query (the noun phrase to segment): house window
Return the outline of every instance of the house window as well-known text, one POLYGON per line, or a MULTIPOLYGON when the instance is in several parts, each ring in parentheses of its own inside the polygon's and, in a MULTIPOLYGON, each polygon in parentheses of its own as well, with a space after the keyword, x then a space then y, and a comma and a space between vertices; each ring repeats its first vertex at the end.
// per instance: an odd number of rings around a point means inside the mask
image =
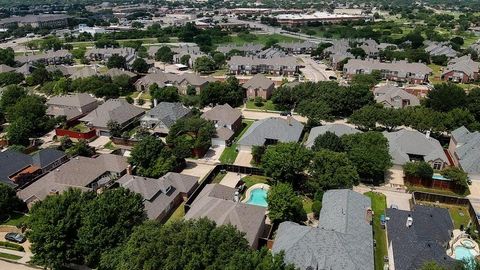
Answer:
POLYGON ((441 170, 442 168, 442 162, 438 161, 436 161, 435 163, 434 161, 433 168, 435 170, 441 170))

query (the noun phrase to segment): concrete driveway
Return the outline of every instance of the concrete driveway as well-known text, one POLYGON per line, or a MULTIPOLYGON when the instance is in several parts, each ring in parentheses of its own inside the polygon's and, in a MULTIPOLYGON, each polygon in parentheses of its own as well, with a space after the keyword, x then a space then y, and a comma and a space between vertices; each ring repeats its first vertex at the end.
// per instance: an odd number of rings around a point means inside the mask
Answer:
POLYGON ((199 180, 203 179, 214 167, 213 165, 210 165, 192 162, 193 161, 187 161, 187 165, 185 169, 180 173, 184 174, 198 177, 200 178, 199 180))
POLYGON ((199 159, 200 160, 206 161, 209 162, 219 162, 219 159, 221 155, 225 149, 225 146, 220 146, 216 145, 218 146, 212 146, 207 152, 203 158, 199 159))
MULTIPOLYGON (((385 187, 375 187, 374 191, 384 194, 386 197, 386 202, 388 209, 391 205, 395 205, 401 210, 411 211, 410 205, 410 201, 412 198, 412 194, 401 191, 396 191, 384 188, 385 187)), ((372 191, 372 188, 365 186, 362 185, 358 186, 354 186, 353 190, 362 194, 367 192, 372 191)))
POLYGON ((480 199, 480 181, 476 180, 473 180, 471 185, 469 185, 470 195, 466 196, 469 198, 480 199))
POLYGON ((252 156, 251 151, 239 151, 236 159, 234 163, 234 165, 235 165, 251 167, 253 166, 250 163, 252 159, 252 156))
MULTIPOLYGON (((21 252, 2 248, 0 248, 0 252, 6 253, 14 255, 21 256, 22 258, 16 261, 16 262, 25 264, 29 262, 31 258, 32 254, 30 250, 30 243, 27 239, 27 241, 21 244, 20 245, 24 248, 25 252, 21 252)), ((7 241, 5 240, 4 240, 7 233, 8 232, 0 232, 0 240, 2 241, 7 241)), ((0 264, 0 269, 11 269, 9 268, 2 268, 0 264)))
POLYGON ((232 172, 228 172, 221 181, 220 184, 226 186, 230 187, 235 188, 240 179, 244 177, 245 175, 232 172))
POLYGON ((108 143, 110 140, 111 139, 107 136, 99 136, 94 140, 89 143, 89 146, 96 148, 94 149, 99 149, 104 147, 104 145, 108 143))

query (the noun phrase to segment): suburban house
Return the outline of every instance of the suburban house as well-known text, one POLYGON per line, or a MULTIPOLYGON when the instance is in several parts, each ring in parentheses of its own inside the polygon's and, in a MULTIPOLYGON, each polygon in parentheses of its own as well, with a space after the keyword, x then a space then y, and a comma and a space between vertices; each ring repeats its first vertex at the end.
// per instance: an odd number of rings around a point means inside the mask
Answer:
POLYGON ((252 248, 258 248, 258 240, 264 232, 266 213, 267 208, 255 205, 239 202, 239 198, 235 197, 236 189, 226 186, 218 184, 207 184, 194 201, 185 216, 186 220, 203 218, 205 217, 215 222, 217 226, 229 224, 237 228, 240 232, 245 233, 245 237, 252 248))
POLYGON ((189 86, 194 87, 198 95, 206 86, 210 81, 204 78, 192 73, 176 74, 166 73, 159 71, 157 72, 148 74, 135 82, 135 86, 138 91, 148 91, 151 85, 156 84, 161 88, 168 86, 174 86, 178 88, 179 94, 186 95, 187 93, 187 89, 189 86))
POLYGON ((214 122, 216 129, 216 136, 212 138, 212 145, 226 145, 230 143, 235 133, 241 129, 242 125, 242 116, 241 111, 233 108, 228 104, 218 105, 207 111, 203 113, 201 117, 207 120, 214 122))
POLYGON ((129 165, 125 157, 109 154, 103 154, 93 158, 79 156, 71 159, 67 162, 48 173, 17 193, 20 198, 29 205, 37 201, 40 201, 49 195, 62 193, 69 188, 78 188, 84 191, 94 190, 107 186, 124 174, 125 174, 129 165))
POLYGON ((160 102, 157 106, 146 112, 144 116, 140 120, 141 126, 152 130, 153 132, 163 134, 168 134, 170 128, 176 121, 189 115, 191 111, 190 109, 186 107, 181 103, 160 102))
POLYGON ((466 55, 461 57, 453 59, 450 61, 444 71, 443 71, 441 76, 442 80, 460 83, 466 83, 474 81, 479 78, 479 67, 480 63, 476 62, 471 59, 469 55, 466 55))
POLYGON ((355 270, 369 270, 374 269, 373 240, 373 235, 371 223, 372 213, 370 199, 366 196, 351 190, 340 189, 326 191, 323 196, 318 228, 301 225, 288 221, 280 223, 272 249, 273 253, 285 252, 284 260, 288 263, 292 263, 300 270, 322 269, 355 270))
POLYGON ((251 146, 265 146, 278 143, 279 142, 298 142, 301 136, 304 127, 302 123, 289 116, 287 119, 276 117, 267 118, 254 122, 239 140, 238 143, 238 149, 242 151, 251 150, 251 146))
POLYGON ((80 121, 84 122, 89 126, 97 130, 97 135, 102 136, 109 136, 110 132, 108 128, 108 122, 116 122, 124 128, 137 121, 144 114, 144 110, 129 103, 123 99, 110 99, 102 104, 82 118, 81 117, 80 121))
POLYGON ((449 145, 449 152, 452 158, 455 165, 460 167, 468 174, 470 178, 476 180, 480 180, 480 132, 476 131, 471 133, 466 127, 463 126, 451 132, 451 137, 449 145))
POLYGON ((264 101, 270 98, 273 92, 275 86, 274 82, 269 79, 262 74, 257 74, 253 76, 253 77, 243 84, 243 86, 246 90, 246 97, 249 99, 253 99, 257 97, 261 97, 264 101))
POLYGON ((171 214, 182 202, 188 198, 198 185, 199 178, 192 176, 171 172, 157 179, 148 178, 126 174, 116 181, 120 186, 140 194, 143 197, 143 201, 148 218, 153 220, 157 220, 161 222, 165 221, 171 214))
POLYGON ((300 66, 297 62, 297 58, 289 56, 283 57, 264 58, 237 56, 232 56, 230 60, 227 62, 229 73, 237 75, 244 74, 254 74, 259 73, 279 75, 286 76, 292 76, 299 73, 300 66))
POLYGON ((310 148, 314 145, 315 141, 315 140, 318 136, 323 135, 328 132, 334 133, 336 136, 340 137, 344 135, 354 134, 357 133, 361 133, 361 131, 354 128, 350 126, 343 124, 337 124, 333 123, 335 124, 329 124, 312 128, 309 134, 309 136, 305 144, 306 147, 310 148))
POLYGON ((115 68, 110 68, 106 73, 106 75, 112 78, 120 76, 128 76, 129 78, 133 78, 137 76, 135 73, 126 70, 115 68))
POLYGON ((431 207, 415 205, 412 211, 408 211, 389 208, 386 209, 386 215, 389 219, 387 223, 388 254, 389 260, 389 269, 402 270, 414 270, 422 268, 425 262, 433 261, 449 270, 457 261, 448 256, 446 252, 448 244, 451 239, 451 234, 454 228, 450 215, 447 209, 438 207, 431 207), (408 225, 407 219, 411 219, 411 225, 408 225))
POLYGON ((43 53, 33 54, 28 54, 20 56, 15 57, 15 61, 19 62, 21 64, 29 63, 30 64, 43 63, 41 64, 50 65, 66 64, 72 63, 73 57, 71 53, 67 50, 58 50, 56 51, 50 50, 43 53))
MULTIPOLYGON (((203 56, 207 56, 200 49, 197 45, 190 45, 186 44, 188 45, 184 45, 176 47, 171 47, 172 52, 174 53, 173 58, 173 63, 177 64, 181 63, 181 58, 186 55, 189 55, 190 57, 188 64, 188 66, 192 67, 195 62, 196 59, 203 56)), ((155 55, 157 52, 161 47, 159 46, 150 46, 148 49, 148 54, 150 58, 155 58, 155 55)))
POLYGON ((48 106, 46 114, 55 117, 61 116, 65 116, 67 121, 75 120, 85 115, 98 107, 98 103, 96 99, 86 93, 75 93, 77 94, 55 96, 49 99, 46 103, 48 106))
POLYGON ((111 56, 116 55, 124 57, 126 61, 127 65, 131 65, 133 62, 137 57, 136 52, 134 48, 126 47, 122 48, 93 48, 89 49, 86 51, 85 56, 88 60, 95 61, 101 61, 107 63, 111 56))
POLYGON ((68 159, 64 152, 49 148, 38 151, 33 155, 29 155, 12 150, 7 150, 3 152, 0 152, 0 182, 15 188, 20 188, 32 181, 39 176, 48 172, 54 169, 69 160, 68 159))
POLYGON ((395 81, 419 84, 428 82, 428 76, 432 73, 432 69, 422 63, 410 63, 404 60, 399 61, 395 61, 388 63, 373 59, 351 59, 343 66, 343 71, 345 76, 350 79, 355 75, 360 74, 371 74, 375 70, 380 71, 383 79, 395 81))
POLYGON ((453 58, 457 56, 458 52, 454 50, 451 46, 448 46, 442 43, 430 42, 425 49, 425 52, 429 53, 430 56, 439 56, 444 55, 449 59, 453 58))
POLYGON ((403 129, 395 132, 383 132, 383 135, 387 138, 389 145, 389 151, 394 167, 400 167, 408 162, 415 161, 424 161, 428 163, 436 170, 440 170, 449 165, 449 161, 439 141, 430 137, 428 131, 426 135, 414 130, 407 130, 403 129))
POLYGON ((83 68, 72 70, 71 69, 70 78, 73 80, 81 78, 86 78, 94 76, 98 76, 102 75, 96 70, 96 68, 87 67, 83 67, 83 68))
POLYGON ((374 98, 377 103, 381 103, 384 107, 393 108, 400 109, 398 108, 403 108, 411 106, 420 106, 420 100, 416 96, 409 93, 401 88, 394 86, 389 85, 385 85, 375 88, 373 92, 374 94, 374 98))

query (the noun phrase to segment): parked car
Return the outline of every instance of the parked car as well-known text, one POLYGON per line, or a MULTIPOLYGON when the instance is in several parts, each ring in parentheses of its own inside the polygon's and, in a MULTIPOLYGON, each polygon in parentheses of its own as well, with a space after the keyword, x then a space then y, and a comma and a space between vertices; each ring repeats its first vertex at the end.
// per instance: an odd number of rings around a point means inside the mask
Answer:
POLYGON ((17 233, 10 232, 5 235, 5 238, 6 240, 18 243, 24 243, 26 241, 26 237, 24 235, 17 233))

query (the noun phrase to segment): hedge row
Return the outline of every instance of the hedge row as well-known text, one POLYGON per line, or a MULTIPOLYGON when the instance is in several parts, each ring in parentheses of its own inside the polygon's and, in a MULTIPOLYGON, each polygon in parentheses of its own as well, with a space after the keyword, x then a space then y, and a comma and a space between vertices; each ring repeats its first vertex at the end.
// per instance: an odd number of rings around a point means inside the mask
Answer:
POLYGON ((8 242, 0 241, 0 247, 4 247, 8 249, 10 249, 18 251, 24 251, 24 250, 23 246, 13 243, 9 242, 8 242))

